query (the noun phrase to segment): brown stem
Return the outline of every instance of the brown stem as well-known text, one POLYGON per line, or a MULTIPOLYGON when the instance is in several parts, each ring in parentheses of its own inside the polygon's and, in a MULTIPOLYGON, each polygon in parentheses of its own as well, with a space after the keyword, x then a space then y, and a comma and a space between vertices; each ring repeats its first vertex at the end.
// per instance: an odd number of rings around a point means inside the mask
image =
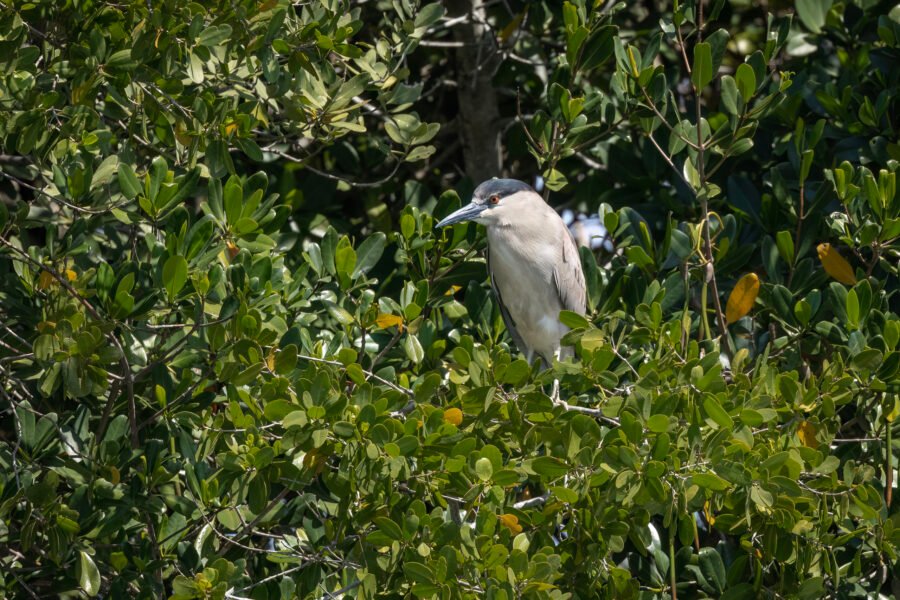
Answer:
POLYGON ((886 470, 885 503, 888 509, 890 508, 892 501, 893 476, 892 457, 892 422, 885 419, 886 425, 886 449, 885 447, 886 470))
POLYGON ((674 126, 670 124, 660 112, 644 87, 641 86, 642 93, 648 105, 654 113, 669 130, 672 135, 675 135, 691 148, 699 151, 700 149, 697 145, 682 134, 678 133, 674 130, 674 126))
MULTIPOLYGON (((709 226, 709 209, 705 189, 706 185, 705 160, 705 147, 703 138, 701 90, 695 84, 694 88, 696 111, 697 151, 698 171, 702 193, 697 196, 700 200, 703 217, 703 235, 704 251, 706 262, 706 277, 712 291, 720 337, 724 340, 727 334, 727 327, 724 314, 721 305, 715 273, 713 252, 709 226)), ((697 37, 698 43, 702 42, 703 12, 703 1, 699 0, 698 4, 699 8, 699 17, 697 23, 697 37)))
POLYGON ((787 282, 789 289, 795 272, 794 265, 796 261, 796 254, 799 248, 802 225, 805 215, 805 191, 804 184, 801 184, 799 191, 799 211, 797 223, 795 231, 794 242, 794 259, 791 264, 787 282))

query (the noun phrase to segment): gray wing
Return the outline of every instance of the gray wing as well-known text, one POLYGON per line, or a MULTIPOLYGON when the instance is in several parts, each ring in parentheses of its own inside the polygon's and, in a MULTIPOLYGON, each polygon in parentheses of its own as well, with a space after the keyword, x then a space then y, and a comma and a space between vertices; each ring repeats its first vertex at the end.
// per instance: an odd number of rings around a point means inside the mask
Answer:
POLYGON ((556 268, 553 274, 553 278, 563 309, 582 314, 586 314, 587 302, 586 285, 577 245, 570 231, 560 222, 564 232, 561 236, 562 250, 562 260, 556 268))
POLYGON ((502 298, 499 288, 496 283, 493 273, 490 267, 490 250, 488 247, 486 255, 488 271, 490 275, 492 288, 496 297, 501 313, 504 322, 506 327, 518 349, 525 354, 529 354, 529 349, 527 348, 517 330, 515 322, 512 318, 502 298))

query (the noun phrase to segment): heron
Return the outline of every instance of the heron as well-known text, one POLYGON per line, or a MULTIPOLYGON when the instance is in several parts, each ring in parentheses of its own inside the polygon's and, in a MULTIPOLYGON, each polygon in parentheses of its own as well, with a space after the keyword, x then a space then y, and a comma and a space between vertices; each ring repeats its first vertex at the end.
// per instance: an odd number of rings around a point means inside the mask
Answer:
MULTIPOLYGON (((583 315, 586 311, 586 285, 576 241, 562 219, 531 186, 519 180, 494 178, 481 183, 474 191, 470 203, 441 220, 435 227, 440 228, 462 222, 471 221, 484 225, 487 233, 487 261, 491 282, 505 325, 517 347, 531 364, 537 355, 548 367, 554 358, 559 360, 573 355, 572 347, 561 347, 561 339, 569 329, 559 319, 560 311, 567 310, 583 315)), ((554 395, 558 394, 558 387, 554 384, 554 395)))

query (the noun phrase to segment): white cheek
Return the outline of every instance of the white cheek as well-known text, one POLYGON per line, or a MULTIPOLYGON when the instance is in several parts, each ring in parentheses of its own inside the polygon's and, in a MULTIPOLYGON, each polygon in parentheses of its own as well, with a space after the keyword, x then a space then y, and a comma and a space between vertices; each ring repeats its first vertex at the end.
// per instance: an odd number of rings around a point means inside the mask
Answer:
POLYGON ((497 221, 498 216, 492 208, 487 208, 478 215, 474 220, 476 222, 483 225, 487 226, 495 224, 497 221))

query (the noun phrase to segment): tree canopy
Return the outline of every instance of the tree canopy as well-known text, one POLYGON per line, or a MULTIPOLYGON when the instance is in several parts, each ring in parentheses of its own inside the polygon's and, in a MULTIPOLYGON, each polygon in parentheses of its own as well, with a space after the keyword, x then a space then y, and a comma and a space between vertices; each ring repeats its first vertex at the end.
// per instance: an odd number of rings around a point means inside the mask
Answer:
POLYGON ((900 159, 900 8, 885 0, 615 2, 511 0, 234 0, 208 3, 168 0, 0 0, 0 590, 6 597, 201 598, 814 598, 900 595, 900 513, 892 499, 897 467, 893 425, 900 411, 900 202, 895 181, 900 159), (509 338, 485 273, 483 232, 474 224, 433 230, 481 181, 496 174, 541 182, 551 206, 599 216, 619 249, 611 254, 580 250, 588 288, 589 314, 561 313, 577 357, 545 368, 526 362, 509 338), (564 404, 547 396, 559 378, 564 404))

